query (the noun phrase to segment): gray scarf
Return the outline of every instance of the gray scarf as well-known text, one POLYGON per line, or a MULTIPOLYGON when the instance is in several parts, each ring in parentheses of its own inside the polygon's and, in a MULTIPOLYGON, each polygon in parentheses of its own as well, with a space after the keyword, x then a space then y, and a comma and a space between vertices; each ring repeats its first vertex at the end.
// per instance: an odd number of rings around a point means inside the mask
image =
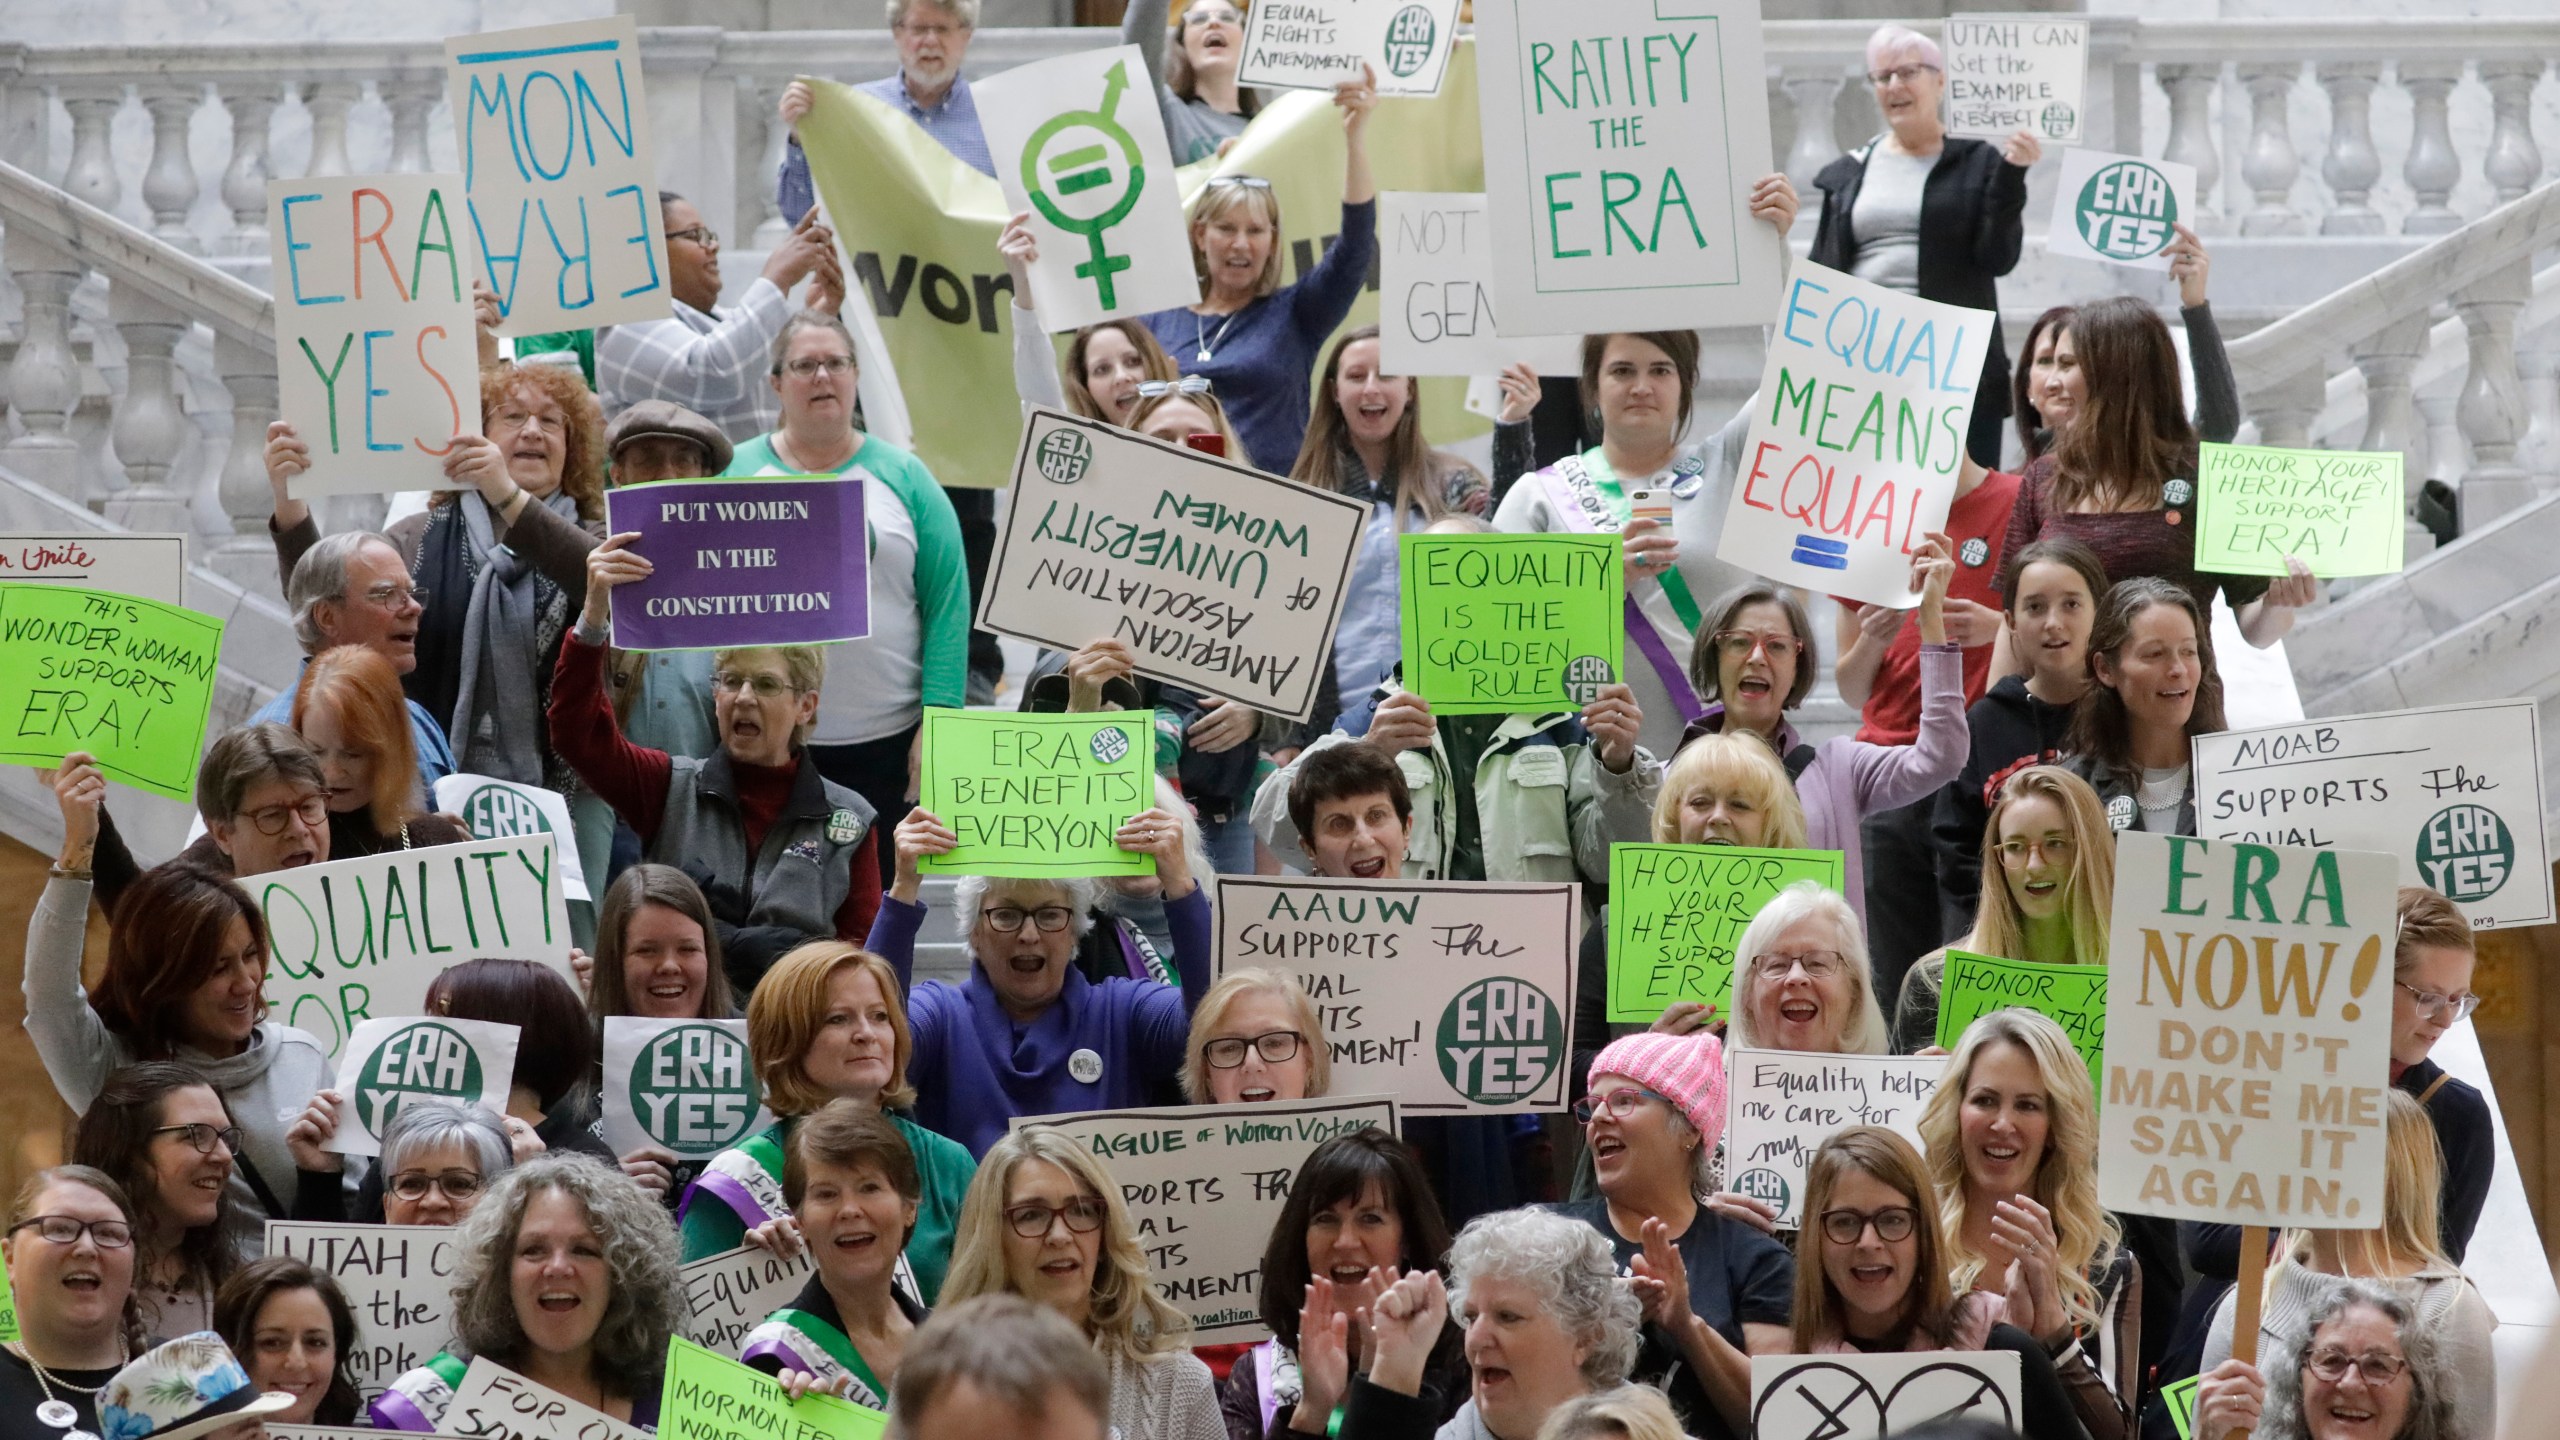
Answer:
MULTIPOLYGON (((539 574, 510 548, 494 541, 493 516, 477 492, 465 491, 455 497, 476 569, 466 615, 461 652, 465 658, 450 727, 466 771, 537 787, 545 783, 541 661, 539 574)), ((563 488, 544 500, 531 500, 574 524, 578 521, 577 503, 563 488)))

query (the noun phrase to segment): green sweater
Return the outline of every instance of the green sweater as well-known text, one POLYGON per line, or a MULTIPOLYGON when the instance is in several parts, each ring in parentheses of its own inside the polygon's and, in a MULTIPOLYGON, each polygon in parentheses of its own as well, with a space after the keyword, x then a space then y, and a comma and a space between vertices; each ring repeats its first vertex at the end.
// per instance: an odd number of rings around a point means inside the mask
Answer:
MULTIPOLYGON (((921 1195, 915 1227, 904 1252, 923 1292, 918 1298, 929 1307, 934 1303, 949 1266, 960 1208, 978 1164, 963 1145, 891 1112, 888 1116, 908 1143, 917 1165, 921 1195)), ((745 1243, 746 1222, 734 1209, 714 1194, 699 1190, 690 1197, 681 1224, 683 1264, 733 1250, 745 1243)), ((778 1148, 786 1145, 794 1120, 787 1117, 749 1141, 761 1140, 778 1148)))

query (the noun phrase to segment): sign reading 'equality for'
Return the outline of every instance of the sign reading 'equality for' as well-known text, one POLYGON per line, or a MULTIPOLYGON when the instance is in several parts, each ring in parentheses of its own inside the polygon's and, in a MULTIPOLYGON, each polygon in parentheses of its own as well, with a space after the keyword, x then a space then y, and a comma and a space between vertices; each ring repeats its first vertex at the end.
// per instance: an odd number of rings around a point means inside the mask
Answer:
POLYGON ((1119 850, 1115 834, 1130 817, 1154 805, 1153 742, 1149 717, 1140 711, 1093 715, 992 713, 928 707, 923 718, 920 805, 953 829, 959 844, 950 854, 922 857, 922 872, 1016 877, 1146 875, 1156 873, 1154 856, 1119 850))
POLYGON ((2382 1217, 2397 863, 2389 854, 2239 843, 2128 831, 2117 836, 2115 900, 2110 929, 2110 979, 2098 1171, 2101 1203, 2112 1210, 2178 1219, 2276 1227, 2371 1228, 2382 1217))
POLYGON ((2194 567, 2205 573, 2278 576, 2287 575, 2286 556, 2300 557, 2318 577, 2331 578, 2397 573, 2403 568, 2404 513, 2403 456, 2397 452, 2294 450, 2204 443, 2200 448, 2194 567))
POLYGON ((864 482, 858 478, 796 478, 680 480, 609 489, 605 495, 610 533, 639 532, 634 548, 654 567, 647 578, 615 588, 612 606, 612 644, 632 650, 690 650, 833 643, 869 634, 864 482))
POLYGON ((1625 627, 1621 545, 1615 534, 1542 534, 1400 535, 1402 684, 1442 715, 1577 710, 1594 700, 1600 686, 1622 680, 1625 627))
POLYGON ((0 534, 0 581, 55 584, 145 598, 175 606, 184 604, 187 536, 176 534, 20 534, 0 534))
POLYGON ((1771 168, 1763 52, 1757 0, 1480 0, 1475 7, 1485 180, 1495 222, 1495 274, 1503 316, 1526 334, 1570 334, 1765 323, 1783 275, 1780 236, 1747 212, 1748 187, 1771 168))
POLYGON ((1329 90, 1339 83, 1360 80, 1366 63, 1382 96, 1437 95, 1454 41, 1461 6, 1454 0, 1267 0, 1246 10, 1238 79, 1242 85, 1329 90))
POLYGON ((1102 635, 1127 643, 1144 675, 1290 718, 1306 719, 1321 696, 1328 654, 1369 510, 1363 503, 1094 421, 1042 408, 1027 422, 1008 508, 977 619, 982 628, 1070 651, 1102 635))
POLYGON ((1720 1020, 1731 1017, 1736 942, 1763 905, 1786 886, 1809 878, 1838 893, 1844 885, 1843 852, 1620 843, 1611 845, 1608 964, 1609 1021, 1651 1022, 1670 1004, 1687 1001, 1713 1005, 1720 1020))
POLYGON ((0 582, 0 674, 10 677, 8 698, 0 703, 0 763, 56 766, 70 750, 88 750, 108 777, 173 800, 190 801, 211 701, 224 624, 211 616, 158 601, 50 583, 0 582))
POLYGON ((1948 134, 1999 141, 2024 128, 2048 144, 2076 145, 2082 137, 2089 26, 2085 18, 2032 15, 1950 15, 1942 25, 1948 134))
POLYGON ((671 291, 663 260, 664 236, 635 19, 622 15, 574 23, 450 37, 446 42, 448 88, 469 214, 486 280, 501 309, 500 334, 514 336, 670 318, 671 291))
POLYGON ((1945 1057, 1815 1054, 1738 1048, 1731 1053, 1726 1160, 1728 1188, 1773 1206, 1780 1228, 1797 1228, 1803 1219, 1805 1170, 1822 1141, 1840 1130, 1859 1125, 1884 1125, 1921 1147, 1917 1117, 1944 1074, 1945 1057))
POLYGON ((1524 361, 1544 376, 1579 373, 1579 337, 1506 338, 1498 332, 1492 275, 1493 231, 1483 194, 1390 191, 1379 194, 1378 230, 1381 248, 1380 365, 1391 376, 1491 375, 1524 361))
POLYGON ((1996 316, 1895 291, 1804 262, 1789 281, 1763 371, 1741 478, 1728 509, 1718 557, 1775 580, 1898 609, 1916 603, 1909 585, 1909 558, 1928 532, 1943 529, 1960 475, 1967 433, 1996 316))

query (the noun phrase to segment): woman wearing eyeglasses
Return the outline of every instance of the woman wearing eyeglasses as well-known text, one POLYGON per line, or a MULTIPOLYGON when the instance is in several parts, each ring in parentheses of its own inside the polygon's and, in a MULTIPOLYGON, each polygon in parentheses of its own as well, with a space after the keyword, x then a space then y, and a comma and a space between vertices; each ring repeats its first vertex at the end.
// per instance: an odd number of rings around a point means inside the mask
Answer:
POLYGON ((2477 1011, 2481 997, 2470 989, 2477 958, 2474 932, 2468 918, 2444 895, 2426 887, 2404 886, 2398 890, 2392 1033, 2392 1084, 2420 1102, 2433 1124, 2442 1153, 2444 1178, 2439 1207, 2439 1234, 2444 1254, 2461 1263, 2484 1204, 2495 1164, 2494 1128, 2487 1104, 2477 1088, 2451 1075, 2429 1057, 2433 1047, 2451 1027, 2477 1011))
MULTIPOLYGON (((329 784, 318 755, 298 733, 279 722, 244 725, 213 738, 197 768, 195 802, 205 832, 172 859, 214 874, 247 877, 331 860, 329 784)), ((89 887, 102 912, 110 917, 141 871, 105 805, 105 777, 88 751, 71 751, 50 778, 65 825, 64 872, 89 887)))
POLYGON ((1227 972, 1211 987, 1194 1012, 1181 1080, 1184 1096, 1194 1104, 1233 1104, 1304 1099, 1329 1094, 1330 1050, 1315 1004, 1292 972, 1249 966, 1227 972))
POLYGON ((1108 1367, 1111 1382, 1110 1425, 1121 1440, 1226 1440, 1209 1369, 1187 1349, 1189 1320, 1157 1293, 1118 1184, 1088 1149, 1055 1129, 1034 1125, 1012 1132, 988 1149, 962 1209, 951 1269, 940 1304, 948 1308, 983 1294, 1012 1293, 1056 1311, 1083 1330, 1108 1367))
POLYGON ((230 1191, 243 1136, 224 1100, 202 1074, 183 1064, 162 1061, 131 1064, 111 1074, 80 1120, 70 1158, 112 1176, 132 1200, 136 1251, 134 1281, 143 1333, 151 1343, 210 1328, 214 1294, 247 1257, 259 1250, 260 1219, 234 1205, 230 1191))
MULTIPOLYGON (((522 1122, 446 1101, 419 1099, 405 1103, 381 1131, 381 1153, 368 1169, 354 1207, 357 1222, 402 1225, 452 1225, 468 1217, 486 1186, 516 1162, 515 1145, 525 1143, 530 1153, 541 1153, 542 1144, 522 1122)), ((293 1218, 297 1220, 342 1223, 350 1218, 338 1154, 330 1150, 344 1102, 338 1092, 326 1089, 314 1097, 287 1135, 301 1173, 293 1218)), ((532 1027, 526 1027, 531 1038, 522 1047, 529 1056, 540 1042, 532 1027)))
POLYGON ((17 1318, 18 1338, 0 1346, 0 1429, 18 1436, 61 1436, 71 1429, 100 1434, 95 1395, 129 1359, 146 1348, 136 1314, 134 1289, 136 1256, 133 1209, 120 1184, 105 1172, 80 1164, 40 1170, 21 1186, 9 1210, 7 1234, 0 1244, 17 1318))
POLYGON ((1213 452, 1242 463, 1251 463, 1244 454, 1243 445, 1226 407, 1214 391, 1207 376, 1191 375, 1168 381, 1142 381, 1137 388, 1138 398, 1127 413, 1127 428, 1171 444, 1188 445, 1194 435, 1217 435, 1221 449, 1213 452))
POLYGON ((1790 885, 1766 902, 1736 940, 1732 1020, 1726 1043, 1733 1048, 1771 1049, 1816 1054, 1888 1054, 1890 1036, 1872 987, 1862 928, 1847 899, 1809 879, 1790 885))
POLYGON ((2265 1353, 2266 1368, 2230 1359, 2201 1380, 2192 1423, 2197 1440, 2223 1440, 2243 1430, 2268 1440, 2454 1440, 2491 1433, 2462 1424, 2470 1409, 2456 1396, 2463 1383, 2403 1292, 2386 1284, 2351 1280, 2327 1287, 2308 1309, 2299 1332, 2265 1353))

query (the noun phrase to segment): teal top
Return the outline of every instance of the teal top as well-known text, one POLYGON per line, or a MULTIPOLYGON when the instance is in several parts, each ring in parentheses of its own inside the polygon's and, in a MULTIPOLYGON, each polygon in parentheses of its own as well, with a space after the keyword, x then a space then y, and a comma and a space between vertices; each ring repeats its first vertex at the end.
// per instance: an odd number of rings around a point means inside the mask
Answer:
MULTIPOLYGON (((916 1162, 921 1193, 916 1224, 903 1253, 922 1293, 916 1298, 932 1306, 948 1269, 961 1205, 978 1164, 965 1147, 892 1111, 886 1113, 908 1144, 916 1162)), ((728 1187, 704 1187, 698 1182, 680 1218, 683 1264, 736 1249, 744 1243, 749 1220, 722 1196, 737 1193, 728 1187)), ((794 1119, 786 1118, 713 1159, 705 1173, 743 1174, 746 1165, 770 1180, 770 1192, 761 1184, 750 1186, 778 1205, 781 1155, 794 1119)))

